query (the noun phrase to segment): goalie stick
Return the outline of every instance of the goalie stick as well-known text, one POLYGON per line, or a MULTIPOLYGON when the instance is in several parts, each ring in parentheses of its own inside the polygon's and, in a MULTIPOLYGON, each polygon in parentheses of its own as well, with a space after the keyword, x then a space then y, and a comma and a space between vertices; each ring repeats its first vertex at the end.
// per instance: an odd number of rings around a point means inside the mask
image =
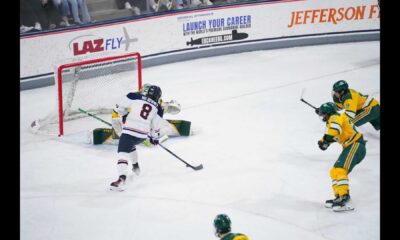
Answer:
MULTIPOLYGON (((179 160, 185 163, 187 167, 189 167, 197 171, 197 170, 201 170, 203 167, 203 165, 201 164, 197 166, 193 166, 188 163, 175 154, 171 151, 165 147, 160 143, 157 144, 162 147, 165 150, 171 154, 179 160)), ((88 115, 110 126, 112 126, 112 124, 92 114, 91 114, 84 110, 80 108, 79 107, 79 111, 88 115)))
POLYGON ((301 99, 300 100, 311 107, 315 109, 316 109, 318 108, 309 103, 305 100, 304 101, 303 97, 305 90, 305 88, 303 88, 301 95, 301 99))
POLYGON ((197 166, 193 166, 188 163, 175 154, 171 151, 165 147, 161 144, 159 143, 158 145, 171 154, 179 160, 185 163, 187 168, 188 167, 189 167, 196 171, 199 170, 203 169, 203 165, 201 164, 197 166))
POLYGON ((78 108, 79 111, 83 113, 87 114, 87 115, 92 117, 110 126, 112 126, 112 124, 92 114, 80 108, 78 108))

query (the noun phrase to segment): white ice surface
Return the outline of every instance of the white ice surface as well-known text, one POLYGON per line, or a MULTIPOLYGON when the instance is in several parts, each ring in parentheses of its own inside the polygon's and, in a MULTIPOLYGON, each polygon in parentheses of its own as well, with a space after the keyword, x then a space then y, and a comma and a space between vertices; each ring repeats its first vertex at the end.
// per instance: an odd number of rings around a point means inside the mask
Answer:
MULTIPOLYGON (((380 134, 367 124, 359 128, 368 141, 366 158, 349 174, 353 212, 335 213, 323 207, 324 200, 332 198, 331 181, 328 172, 342 150, 337 143, 324 152, 319 149, 317 143, 324 133, 324 124, 310 107, 300 101, 301 91, 305 88, 304 98, 316 106, 331 100, 331 87, 338 79, 345 79, 350 86, 366 94, 373 94, 379 101, 380 85, 380 42, 362 42, 242 53, 164 65, 143 70, 144 81, 161 86, 164 100, 175 99, 182 104, 182 113, 165 118, 190 120, 195 134, 189 137, 169 139, 164 145, 193 166, 202 163, 205 167, 200 171, 194 171, 159 147, 153 148, 138 146, 142 174, 131 182, 125 192, 109 192, 109 184, 117 178, 115 145, 94 146, 73 140, 65 141, 57 138, 30 134, 29 122, 47 114, 55 106, 53 86, 21 92, 20 143, 21 147, 20 170, 20 228, 22 240, 105 240, 214 239, 212 221, 217 214, 225 213, 231 216, 233 231, 245 233, 253 240, 281 239, 286 240, 378 240, 380 235, 380 134)), ((107 126, 90 117, 76 122, 88 129, 107 126)))

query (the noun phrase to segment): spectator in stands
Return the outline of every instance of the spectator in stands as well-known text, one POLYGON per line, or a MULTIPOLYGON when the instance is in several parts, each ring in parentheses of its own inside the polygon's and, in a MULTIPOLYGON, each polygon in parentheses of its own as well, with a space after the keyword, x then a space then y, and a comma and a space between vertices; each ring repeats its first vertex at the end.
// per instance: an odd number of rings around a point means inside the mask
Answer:
POLYGON ((131 10, 134 15, 139 15, 141 14, 141 10, 138 8, 136 3, 134 3, 138 0, 117 0, 117 5, 119 5, 123 4, 124 8, 127 9, 131 10))
MULTIPOLYGON (((196 7, 209 6, 214 5, 214 2, 220 0, 176 0, 176 8, 172 8, 175 9, 180 9, 189 7, 193 8, 196 7)), ((223 3, 222 2, 219 4, 222 4, 228 3, 226 2, 230 0, 223 0, 223 3)))
POLYGON ((20 0, 20 33, 22 33, 30 31, 40 31, 42 30, 42 26, 46 21, 46 17, 44 12, 42 8, 41 7, 41 2, 38 0, 30 1, 32 0, 20 0))
POLYGON ((69 3, 71 8, 74 21, 77 24, 84 24, 92 22, 91 19, 89 12, 87 7, 86 0, 68 0, 69 3), (82 21, 80 18, 79 13, 79 9, 82 17, 82 21))
POLYGON ((169 11, 170 10, 176 9, 176 0, 174 4, 174 0, 149 0, 149 4, 152 11, 155 12, 169 11))
POLYGON ((46 29, 53 29, 57 27, 57 24, 60 24, 62 20, 61 17, 61 15, 53 1, 45 0, 41 0, 42 7, 46 17, 45 28, 46 29))
POLYGON ((176 5, 175 9, 183 9, 187 4, 185 6, 185 2, 186 3, 188 2, 185 0, 176 0, 176 5))
MULTIPOLYGON (((210 6, 213 5, 213 4, 214 3, 209 0, 190 0, 190 2, 189 6, 194 7, 210 6)), ((229 0, 227 0, 228 3, 229 0)))
POLYGON ((68 15, 71 13, 69 5, 67 0, 53 0, 53 3, 54 5, 57 9, 60 12, 62 21, 60 22, 60 26, 70 26, 70 24, 68 19, 68 15))

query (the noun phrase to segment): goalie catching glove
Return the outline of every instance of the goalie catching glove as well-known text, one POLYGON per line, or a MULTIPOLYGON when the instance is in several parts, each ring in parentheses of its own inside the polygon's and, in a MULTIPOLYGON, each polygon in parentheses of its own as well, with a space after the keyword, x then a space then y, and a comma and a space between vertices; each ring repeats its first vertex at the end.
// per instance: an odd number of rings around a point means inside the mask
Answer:
POLYGON ((178 114, 181 110, 181 106, 176 100, 172 100, 168 102, 162 102, 162 104, 161 105, 165 113, 174 114, 172 115, 178 114))

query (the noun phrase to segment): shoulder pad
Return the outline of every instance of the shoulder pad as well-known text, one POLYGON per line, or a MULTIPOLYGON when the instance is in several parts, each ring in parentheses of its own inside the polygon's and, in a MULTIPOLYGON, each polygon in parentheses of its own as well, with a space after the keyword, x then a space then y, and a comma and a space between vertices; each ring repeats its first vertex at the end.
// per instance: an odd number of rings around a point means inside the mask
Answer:
POLYGON ((328 121, 328 123, 332 123, 333 122, 338 124, 341 125, 341 123, 343 120, 343 116, 339 114, 335 114, 331 115, 328 121))
POLYGON ((128 98, 132 100, 141 99, 143 95, 140 94, 135 92, 131 92, 126 95, 127 97, 128 98))

